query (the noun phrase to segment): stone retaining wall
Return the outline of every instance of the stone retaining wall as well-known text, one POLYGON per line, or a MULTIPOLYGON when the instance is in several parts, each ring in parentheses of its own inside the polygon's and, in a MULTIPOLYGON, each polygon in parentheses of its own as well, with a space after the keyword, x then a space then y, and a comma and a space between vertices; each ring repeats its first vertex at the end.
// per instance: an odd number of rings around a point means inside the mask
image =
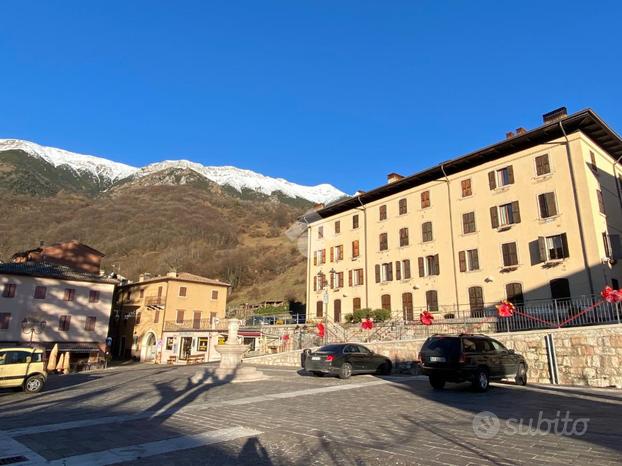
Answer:
MULTIPOLYGON (((615 386, 622 389, 622 325, 607 325, 600 326, 507 333, 497 333, 491 335, 508 347, 524 355, 529 365, 529 381, 536 383, 551 383, 545 342, 544 338, 548 333, 552 333, 557 355, 558 375, 560 384, 602 387, 615 386)), ((369 348, 392 359, 395 364, 417 360, 420 348, 425 338, 418 339, 364 343, 369 348)), ((278 366, 300 366, 300 351, 288 352, 245 359, 245 363, 278 366)))

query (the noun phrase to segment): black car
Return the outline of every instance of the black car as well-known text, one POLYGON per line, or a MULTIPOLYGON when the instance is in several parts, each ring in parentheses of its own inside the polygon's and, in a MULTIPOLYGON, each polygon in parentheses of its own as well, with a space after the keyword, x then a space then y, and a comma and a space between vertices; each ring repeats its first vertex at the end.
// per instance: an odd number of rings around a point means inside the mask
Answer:
POLYGON ((428 376, 431 386, 436 389, 442 389, 446 382, 471 382, 474 388, 479 391, 484 391, 488 389, 490 381, 506 378, 513 378, 517 384, 526 385, 527 381, 527 362, 523 356, 505 348, 503 344, 485 335, 462 334, 460 335, 435 335, 428 338, 423 345, 419 357, 422 373, 428 376))
POLYGON ((392 364, 389 358, 373 352, 363 345, 356 343, 344 343, 340 344, 332 344, 324 346, 313 352, 307 351, 302 354, 302 368, 316 376, 323 376, 327 374, 336 375, 344 380, 354 374, 371 373, 375 373, 387 375, 391 373, 392 368, 392 364))

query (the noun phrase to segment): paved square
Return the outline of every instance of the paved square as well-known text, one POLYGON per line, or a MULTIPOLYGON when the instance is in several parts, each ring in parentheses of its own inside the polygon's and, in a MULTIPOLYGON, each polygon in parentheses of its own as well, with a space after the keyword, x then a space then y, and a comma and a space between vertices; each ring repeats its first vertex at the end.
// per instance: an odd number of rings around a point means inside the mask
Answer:
POLYGON ((540 386, 517 387, 510 384, 495 384, 487 394, 474 393, 464 386, 452 386, 441 392, 433 391, 425 378, 402 376, 383 377, 356 376, 346 381, 301 375, 294 369, 262 368, 270 378, 264 381, 232 384, 205 383, 212 368, 204 366, 165 367, 141 365, 91 373, 51 378, 44 392, 35 396, 11 391, 0 391, 0 465, 21 456, 28 459, 9 464, 98 465, 110 464, 233 465, 357 465, 579 464, 604 465, 622 463, 621 392, 540 386), (578 436, 560 435, 565 428, 568 433, 573 425, 578 436), (493 413, 475 417, 484 410, 493 413))

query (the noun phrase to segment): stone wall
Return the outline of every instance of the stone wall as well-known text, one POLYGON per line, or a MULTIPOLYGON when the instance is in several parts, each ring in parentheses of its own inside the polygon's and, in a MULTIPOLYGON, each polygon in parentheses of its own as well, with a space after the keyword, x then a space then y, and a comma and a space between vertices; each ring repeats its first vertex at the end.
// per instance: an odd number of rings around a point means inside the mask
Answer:
MULTIPOLYGON (((606 325, 600 326, 507 333, 497 333, 491 335, 508 347, 524 355, 529 365, 529 381, 535 383, 550 383, 550 379, 545 338, 548 333, 552 333, 557 356, 558 376, 561 385, 581 385, 599 387, 615 386, 622 389, 622 325, 606 325)), ((364 343, 371 349, 392 359, 395 364, 418 360, 418 353, 425 338, 407 340, 364 343)), ((245 363, 283 366, 300 366, 300 351, 289 352, 246 359, 245 363)))

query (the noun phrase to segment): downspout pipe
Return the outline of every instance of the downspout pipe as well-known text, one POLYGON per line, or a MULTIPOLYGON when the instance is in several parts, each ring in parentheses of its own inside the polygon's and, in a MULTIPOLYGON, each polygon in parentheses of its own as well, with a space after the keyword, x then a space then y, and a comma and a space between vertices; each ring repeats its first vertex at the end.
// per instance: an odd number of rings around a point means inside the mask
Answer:
POLYGON ((621 155, 618 159, 613 162, 612 171, 613 171, 614 181, 616 185, 618 197, 621 208, 622 208, 622 192, 621 190, 622 178, 618 178, 616 175, 616 167, 620 162, 622 160, 622 156, 621 155))
POLYGON ((456 264, 455 241, 454 230, 451 195, 450 181, 446 172, 444 168, 444 162, 440 166, 442 172, 446 183, 447 188, 448 204, 450 227, 450 238, 451 250, 453 269, 453 273, 455 296, 456 309, 459 313, 460 308, 459 299, 458 287, 457 272, 456 264))
POLYGON ((365 293, 365 308, 369 308, 369 283, 371 274, 369 273, 368 264, 368 255, 367 232, 368 228, 367 223, 366 207, 362 202, 359 195, 356 200, 358 200, 364 215, 364 222, 363 220, 364 228, 364 242, 365 250, 364 261, 365 275, 364 279, 365 293))
POLYGON ((595 295, 594 286, 587 255, 584 229, 584 225, 580 209, 578 198, 578 193, 574 166, 570 146, 570 142, 567 134, 563 126, 563 123, 560 119, 559 126, 563 134, 566 141, 565 145, 569 167, 574 201, 579 227, 579 232, 582 249, 582 253, 584 265, 588 280, 591 295, 595 295))

